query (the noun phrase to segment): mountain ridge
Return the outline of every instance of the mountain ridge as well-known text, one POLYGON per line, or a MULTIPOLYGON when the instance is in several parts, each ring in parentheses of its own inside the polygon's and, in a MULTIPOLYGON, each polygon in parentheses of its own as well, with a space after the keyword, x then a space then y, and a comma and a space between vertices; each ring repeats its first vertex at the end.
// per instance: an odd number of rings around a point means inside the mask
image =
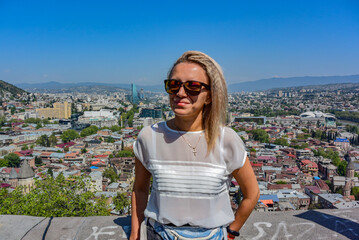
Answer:
MULTIPOLYGON (((228 86, 229 92, 239 92, 243 91, 248 92, 269 90, 270 89, 277 88, 298 87, 302 86, 321 85, 341 83, 359 83, 359 74, 354 75, 336 76, 310 76, 288 77, 281 77, 262 79, 254 81, 248 81, 239 83, 229 84, 228 86)), ((62 83, 51 81, 52 82, 36 83, 23 83, 13 84, 23 89, 35 90, 44 89, 51 89, 55 90, 57 89, 72 88, 86 86, 103 86, 121 88, 125 90, 129 90, 131 86, 130 84, 122 83, 108 83, 90 82, 68 83, 62 83)), ((164 92, 164 88, 162 84, 150 85, 136 85, 138 90, 142 88, 147 91, 164 92)))

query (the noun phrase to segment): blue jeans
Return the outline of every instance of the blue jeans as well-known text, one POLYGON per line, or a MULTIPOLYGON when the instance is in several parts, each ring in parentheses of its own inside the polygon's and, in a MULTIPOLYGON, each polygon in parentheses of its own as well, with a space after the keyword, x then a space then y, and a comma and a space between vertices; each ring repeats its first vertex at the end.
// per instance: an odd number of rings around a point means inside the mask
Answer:
POLYGON ((147 223, 147 239, 156 240, 185 240, 189 239, 206 240, 223 240, 225 235, 223 227, 220 227, 212 229, 204 228, 189 226, 183 226, 179 227, 175 226, 164 225, 153 220, 149 220, 147 223))

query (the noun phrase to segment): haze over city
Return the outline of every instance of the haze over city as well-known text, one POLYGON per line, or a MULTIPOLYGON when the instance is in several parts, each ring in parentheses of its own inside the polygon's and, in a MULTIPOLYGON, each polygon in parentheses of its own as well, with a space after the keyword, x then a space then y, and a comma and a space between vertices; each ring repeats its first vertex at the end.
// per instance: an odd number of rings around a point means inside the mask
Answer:
POLYGON ((359 38, 359 5, 357 1, 232 1, 221 3, 217 1, 147 2, 139 2, 55 1, 0 1, 0 79, 13 84, 20 83, 35 83, 53 81, 64 83, 77 82, 133 83, 145 85, 159 84, 164 79, 171 64, 185 50, 199 50, 207 53, 219 62, 223 68, 229 84, 274 77, 319 76, 348 75, 358 74, 359 38))

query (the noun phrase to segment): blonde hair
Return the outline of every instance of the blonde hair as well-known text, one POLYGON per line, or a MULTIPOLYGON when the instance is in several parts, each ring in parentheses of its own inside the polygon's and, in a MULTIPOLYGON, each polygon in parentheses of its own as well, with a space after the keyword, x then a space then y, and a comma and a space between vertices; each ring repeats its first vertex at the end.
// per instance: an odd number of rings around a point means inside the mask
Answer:
POLYGON ((181 63, 187 63, 185 62, 194 63, 200 65, 205 71, 209 80, 211 88, 211 103, 205 105, 203 112, 203 124, 205 132, 205 135, 208 147, 208 152, 213 149, 220 132, 220 127, 223 126, 226 120, 227 104, 228 99, 227 94, 227 87, 225 79, 221 68, 219 64, 213 59, 207 55, 201 52, 197 51, 187 51, 174 63, 172 67, 168 73, 168 78, 171 78, 175 66, 181 63))

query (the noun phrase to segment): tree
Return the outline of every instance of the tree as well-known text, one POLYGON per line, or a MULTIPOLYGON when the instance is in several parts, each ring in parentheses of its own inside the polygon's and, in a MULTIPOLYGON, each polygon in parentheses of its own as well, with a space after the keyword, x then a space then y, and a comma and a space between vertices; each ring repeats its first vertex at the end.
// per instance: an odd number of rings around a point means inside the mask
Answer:
POLYGON ((49 139, 47 135, 41 135, 36 141, 36 143, 42 146, 46 147, 50 147, 50 143, 49 139))
POLYGON ((51 146, 55 146, 57 143, 57 137, 55 135, 51 135, 49 138, 50 147, 51 146))
POLYGON ((345 176, 346 174, 346 168, 348 163, 346 162, 348 161, 343 160, 341 161, 340 162, 338 166, 337 171, 340 176, 345 176))
POLYGON ((79 216, 83 217, 92 216, 105 216, 109 215, 108 207, 104 197, 96 198, 93 192, 83 191, 86 187, 86 180, 80 177, 73 176, 70 181, 65 179, 61 173, 57 178, 48 177, 41 181, 37 180, 35 182, 35 187, 27 194, 23 194, 22 187, 19 187, 10 193, 4 188, 0 190, 0 214, 5 215, 11 214, 22 215, 26 215, 46 217, 64 217, 79 216))
POLYGON ((80 134, 82 138, 83 137, 84 137, 92 135, 96 133, 97 133, 98 129, 99 130, 97 126, 93 125, 90 125, 92 126, 86 128, 82 130, 80 134))
POLYGON ((65 143, 70 142, 70 141, 75 139, 79 137, 79 135, 76 131, 72 129, 67 129, 69 130, 64 131, 61 136, 62 141, 65 143))
POLYGON ((41 166, 43 164, 42 159, 41 157, 37 156, 35 156, 35 165, 37 166, 41 166))
POLYGON ((264 142, 269 142, 269 136, 267 132, 262 129, 255 129, 257 130, 252 130, 251 132, 253 135, 253 139, 257 141, 264 142))
POLYGON ((359 200, 359 187, 353 187, 351 190, 351 195, 354 195, 355 196, 355 200, 359 200))
POLYGON ((275 140, 274 143, 275 144, 284 146, 288 146, 288 143, 287 139, 283 138, 279 138, 275 140))
POLYGON ((52 168, 48 168, 47 172, 48 176, 54 177, 53 176, 53 172, 52 168))
POLYGON ((39 129, 43 127, 41 123, 39 123, 36 125, 36 129, 39 129))
POLYGON ((129 214, 130 212, 130 208, 129 210, 130 205, 130 201, 126 195, 126 193, 117 193, 117 196, 113 199, 113 203, 115 206, 115 210, 119 211, 121 215, 125 214, 129 214))
POLYGON ((115 142, 115 141, 113 137, 109 136, 110 137, 106 138, 106 142, 111 143, 115 142))
POLYGON ((8 160, 2 159, 0 159, 0 168, 3 167, 7 167, 9 164, 8 160))
POLYGON ((13 153, 9 153, 8 155, 4 156, 4 158, 7 162, 8 160, 8 166, 11 167, 19 167, 20 165, 20 158, 17 154, 13 153))
POLYGON ((133 152, 126 150, 121 150, 123 151, 119 151, 116 155, 116 157, 132 157, 134 156, 133 152))
POLYGON ((116 182, 116 181, 118 178, 118 176, 113 168, 106 168, 103 173, 103 177, 109 178, 111 182, 116 182))
POLYGON ((87 153, 87 149, 86 148, 82 148, 84 149, 81 149, 81 152, 82 154, 87 153))
POLYGON ((27 145, 25 143, 21 148, 21 150, 28 150, 29 149, 27 145))

